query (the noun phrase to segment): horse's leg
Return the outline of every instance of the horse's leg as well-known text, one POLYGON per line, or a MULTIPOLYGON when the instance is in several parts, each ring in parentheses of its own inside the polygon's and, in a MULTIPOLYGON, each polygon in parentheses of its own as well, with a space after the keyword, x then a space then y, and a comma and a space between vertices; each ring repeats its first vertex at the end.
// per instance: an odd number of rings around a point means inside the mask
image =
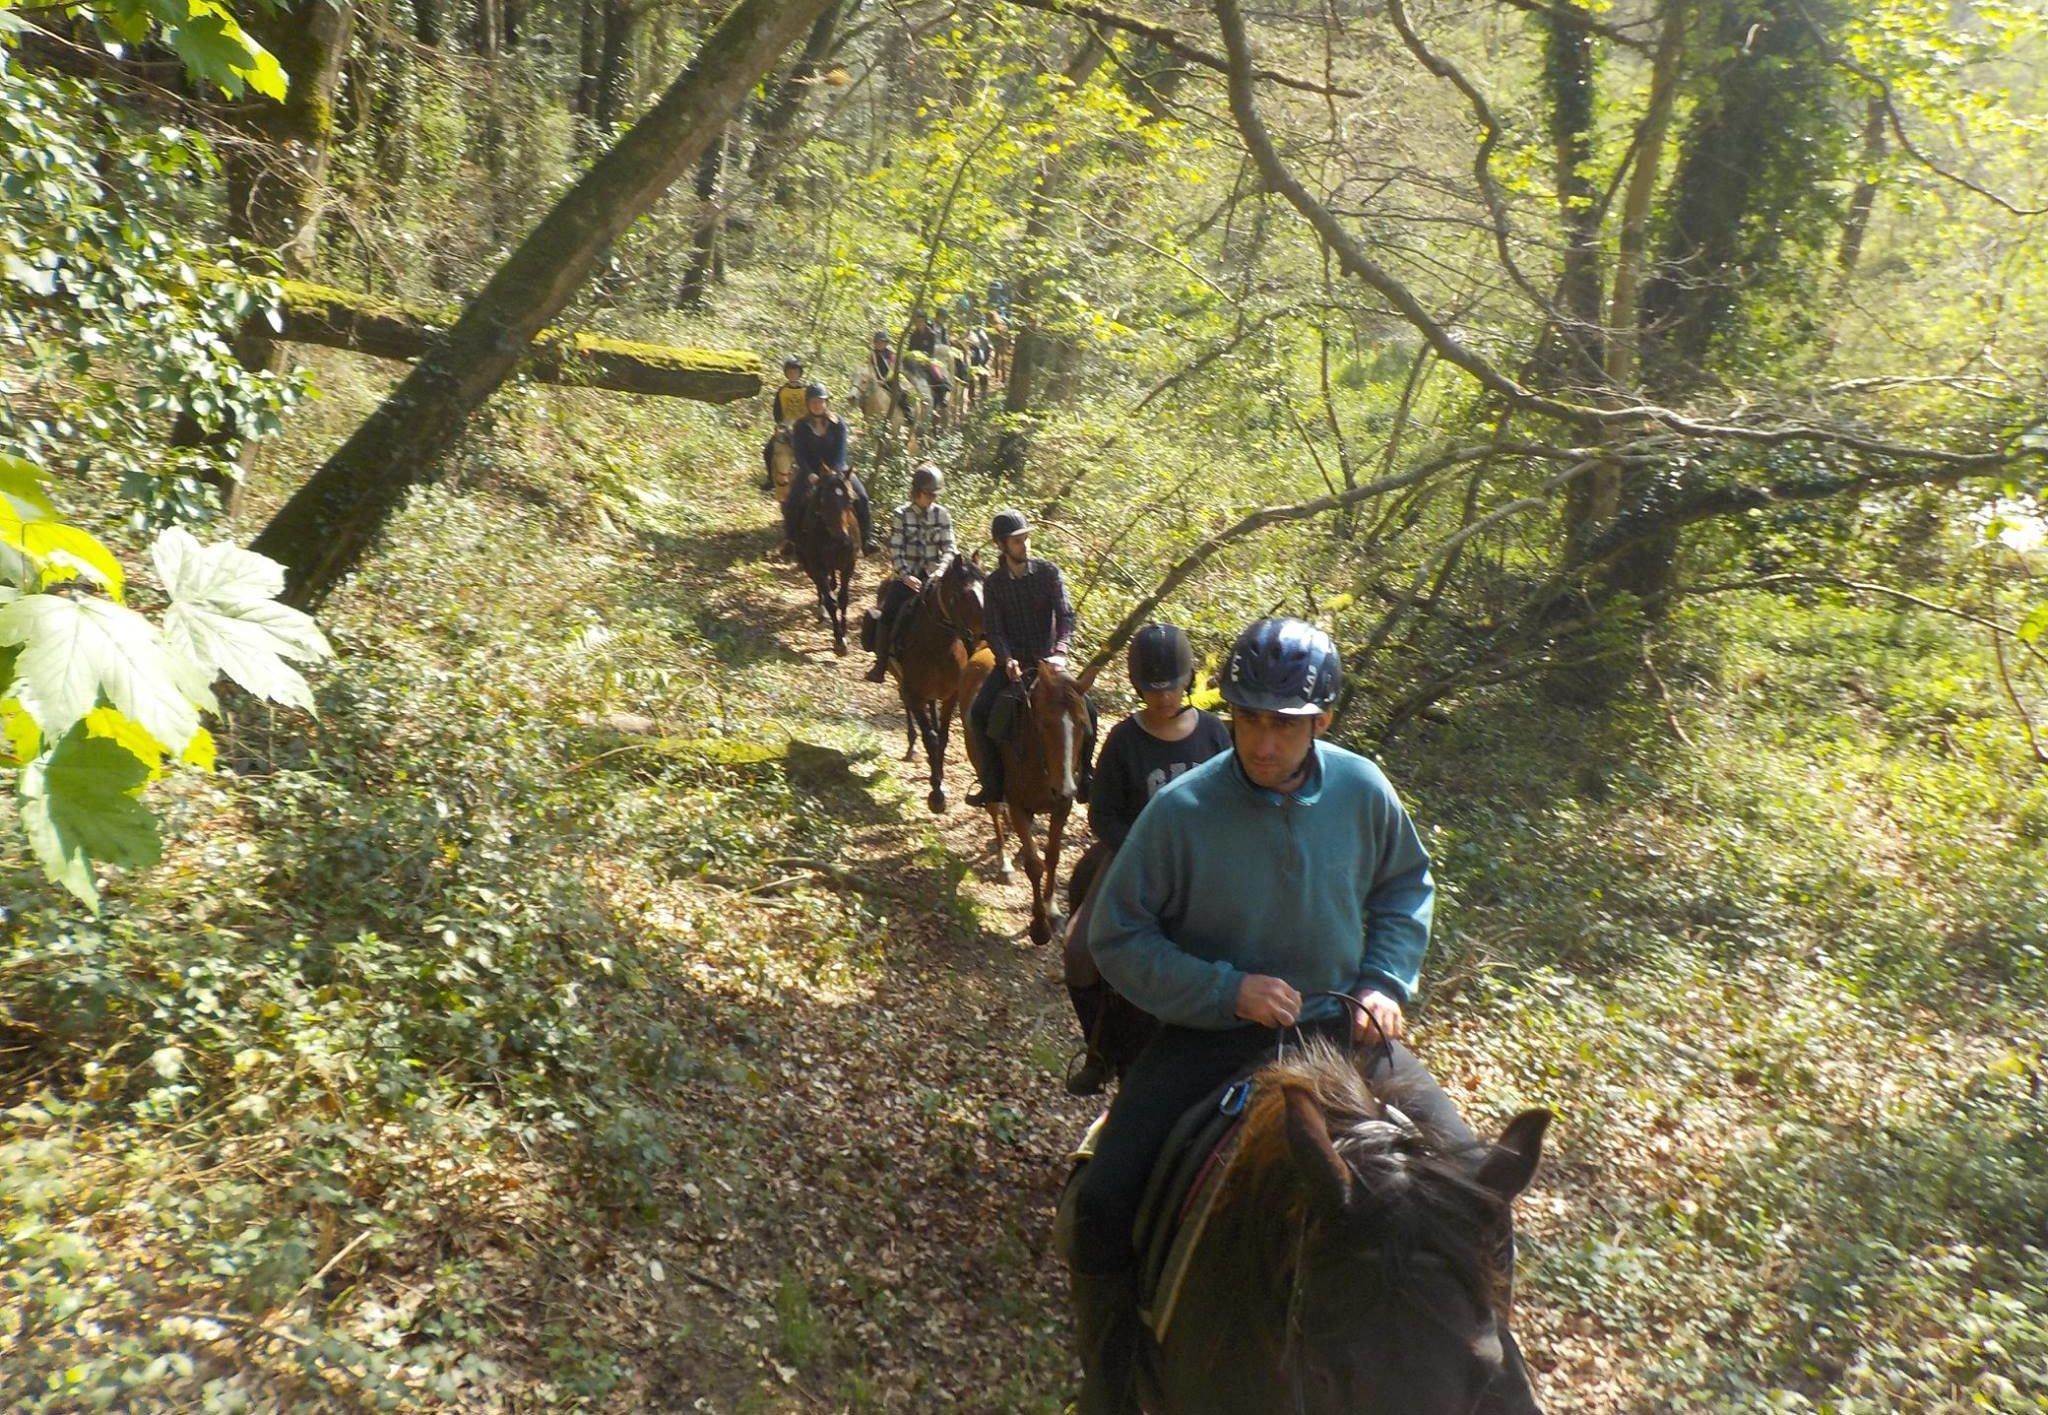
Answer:
POLYGON ((987 807, 993 827, 995 843, 995 856, 997 879, 1003 883, 1010 883, 1014 878, 1014 868, 1006 833, 1007 807, 999 802, 987 807))
POLYGON ((903 760, 907 762, 914 758, 919 739, 923 731, 923 725, 919 717, 920 707, 913 697, 906 676, 899 676, 898 681, 900 701, 905 713, 906 727, 906 752, 903 760))
POLYGON ((1044 896, 1047 914, 1052 918, 1059 918, 1052 906, 1057 899, 1056 886, 1065 825, 1072 807, 1071 800, 1059 799, 1054 804, 1050 814, 1047 834, 1044 896))
POLYGON ((832 606, 830 615, 833 629, 834 651, 836 655, 845 656, 848 652, 847 619, 852 573, 851 568, 843 568, 837 574, 838 585, 836 599, 832 606))
POLYGON ((942 813, 946 808, 947 800, 943 785, 945 738, 938 721, 937 704, 928 700, 921 704, 920 728, 926 752, 930 787, 927 799, 928 809, 933 813, 942 813))
POLYGON ((1018 848, 1031 889, 1032 899, 1029 935, 1034 944, 1043 945, 1050 941, 1051 934, 1045 873, 1045 862, 1038 846, 1031 816, 1013 805, 1010 809, 1010 818, 1018 840, 1018 848))

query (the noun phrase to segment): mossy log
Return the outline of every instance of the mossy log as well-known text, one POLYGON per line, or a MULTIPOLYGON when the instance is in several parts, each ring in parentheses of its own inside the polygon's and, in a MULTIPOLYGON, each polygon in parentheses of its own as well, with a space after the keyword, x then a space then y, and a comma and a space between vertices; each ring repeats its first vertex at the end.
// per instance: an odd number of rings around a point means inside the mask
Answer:
MULTIPOLYGON (((764 385, 761 361, 750 352, 670 347, 543 328, 522 370, 540 382, 726 403, 757 394, 764 385)), ((345 349, 392 360, 416 360, 457 317, 456 309, 434 309, 289 279, 280 281, 284 340, 345 349)))

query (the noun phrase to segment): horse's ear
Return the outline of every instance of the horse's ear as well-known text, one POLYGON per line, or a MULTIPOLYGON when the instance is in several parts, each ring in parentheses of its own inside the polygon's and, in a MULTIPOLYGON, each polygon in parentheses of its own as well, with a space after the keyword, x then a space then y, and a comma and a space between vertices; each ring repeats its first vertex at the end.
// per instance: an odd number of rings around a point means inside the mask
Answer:
POLYGON ((1293 1163, 1316 1206, 1329 1211, 1341 1210, 1350 1199, 1352 1173, 1332 1144, 1322 1107, 1307 1087, 1296 1084, 1283 1084, 1286 1134, 1293 1163))
POLYGON ((1511 1201, 1529 1186, 1540 1160, 1544 1134, 1554 1115, 1545 1108, 1522 1111, 1508 1124, 1477 1173, 1477 1181, 1507 1201, 1511 1201))
POLYGON ((1084 694, 1092 692, 1095 681, 1100 671, 1100 665, 1096 664, 1087 668, 1076 681, 1078 686, 1084 694))

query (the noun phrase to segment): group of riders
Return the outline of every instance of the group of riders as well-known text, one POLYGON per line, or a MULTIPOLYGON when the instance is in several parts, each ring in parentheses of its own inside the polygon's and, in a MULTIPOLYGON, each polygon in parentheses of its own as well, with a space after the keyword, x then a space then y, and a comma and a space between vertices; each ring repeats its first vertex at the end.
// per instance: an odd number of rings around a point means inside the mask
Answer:
MULTIPOLYGON (((1095 841, 1073 874, 1093 878, 1067 925, 1062 970, 1086 1047, 1065 1083, 1078 1096, 1119 1083, 1095 1152, 1077 1177, 1067 1257, 1084 1378, 1077 1415, 1136 1415, 1140 1335, 1138 1258, 1132 1235, 1153 1166, 1185 1112, 1272 1056, 1281 1034, 1364 1048, 1369 1079, 1398 1088, 1410 1117, 1476 1157, 1484 1148, 1402 1038, 1430 931, 1436 886, 1422 838, 1385 774, 1372 760, 1326 740, 1344 683, 1339 650, 1327 632, 1298 618, 1260 618, 1235 637, 1217 679, 1228 722, 1193 705, 1197 656, 1178 625, 1148 623, 1128 644, 1128 682, 1140 706, 1112 728, 1078 789, 1095 841)), ((1020 511, 1001 510, 988 529, 999 559, 983 581, 984 639, 996 662, 967 714, 980 784, 967 803, 982 806, 1004 800, 1002 757, 987 737, 996 697, 1048 663, 1063 668, 1076 620, 1059 567, 1031 554, 1032 526, 1020 511)), ((940 469, 926 462, 915 470, 910 499, 893 512, 871 681, 885 681, 900 613, 958 551, 940 469)), ((822 385, 809 384, 793 431, 799 480, 833 468, 852 480, 868 554, 876 551, 865 490, 846 466, 846 430, 822 385)), ((1519 1373, 1520 1357, 1503 1328, 1506 1361, 1519 1373)), ((777 417, 797 410, 777 391, 777 417)))

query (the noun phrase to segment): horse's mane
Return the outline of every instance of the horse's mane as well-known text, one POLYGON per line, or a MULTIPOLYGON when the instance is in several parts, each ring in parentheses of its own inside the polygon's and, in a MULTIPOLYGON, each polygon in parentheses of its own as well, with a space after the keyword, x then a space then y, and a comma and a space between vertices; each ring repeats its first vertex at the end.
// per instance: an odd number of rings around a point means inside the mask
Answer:
POLYGON ((1507 1202, 1473 1177, 1479 1157, 1403 1113, 1404 1090, 1398 1083, 1368 1084, 1355 1062, 1332 1044, 1317 1040, 1260 1070, 1230 1182, 1237 1198, 1270 1206, 1286 1205, 1289 1221, 1272 1223, 1276 1236, 1291 1249, 1302 1202, 1279 1198, 1292 1163, 1286 1131, 1285 1089, 1304 1089, 1322 1109, 1331 1143, 1352 1174, 1352 1198, 1316 1239, 1320 1246, 1378 1252, 1386 1292, 1396 1294, 1415 1290, 1405 1275, 1418 1256, 1431 1255, 1490 1310, 1504 1310, 1508 1286, 1503 1238, 1507 1202))

